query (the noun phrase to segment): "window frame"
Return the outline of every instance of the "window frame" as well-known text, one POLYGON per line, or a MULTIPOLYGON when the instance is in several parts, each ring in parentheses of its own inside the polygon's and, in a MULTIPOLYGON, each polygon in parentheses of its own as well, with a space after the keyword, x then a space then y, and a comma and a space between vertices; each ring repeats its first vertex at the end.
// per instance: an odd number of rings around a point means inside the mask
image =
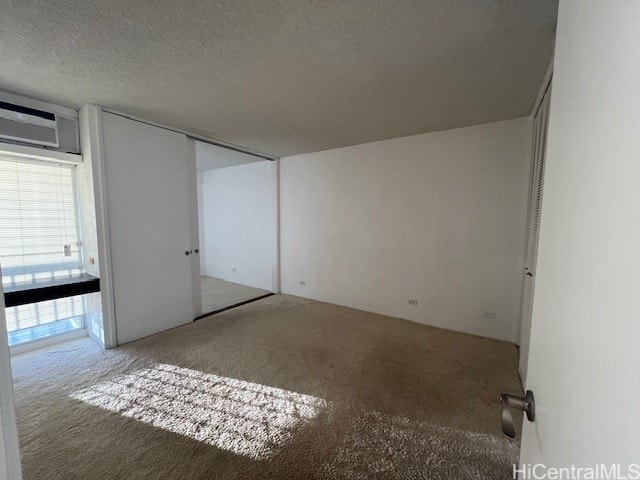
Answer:
MULTIPOLYGON (((34 265, 29 271, 34 276, 38 273, 51 273, 53 279, 56 272, 69 271, 69 276, 73 276, 75 271, 82 275, 84 274, 84 240, 82 226, 80 196, 78 177, 78 165, 82 163, 82 155, 69 154, 60 159, 60 152, 54 152, 49 158, 48 151, 26 147, 30 150, 38 151, 38 155, 13 155, 11 151, 7 151, 6 147, 15 147, 0 142, 0 161, 5 161, 26 164, 45 165, 62 167, 70 170, 71 189, 75 230, 77 247, 77 262, 71 263, 46 263, 34 265)), ((32 344, 46 344, 52 342, 55 337, 69 338, 87 334, 86 299, 82 299, 82 312, 73 317, 57 319, 53 321, 24 328, 28 330, 64 321, 79 320, 80 326, 63 332, 46 334, 40 337, 18 343, 10 346, 11 354, 24 349, 30 349, 32 344)), ((12 275, 25 275, 24 268, 14 267, 2 267, 2 278, 12 275), (9 271, 9 275, 4 272, 9 271)), ((30 281, 20 282, 14 282, 8 285, 29 285, 30 281)), ((56 299, 70 299, 79 294, 61 296, 56 299)), ((31 302, 31 305, 37 306, 42 300, 31 302)), ((6 334, 20 332, 23 328, 6 334)), ((54 299, 42 301, 56 301, 54 299)), ((66 277, 63 273, 62 278, 66 277)))

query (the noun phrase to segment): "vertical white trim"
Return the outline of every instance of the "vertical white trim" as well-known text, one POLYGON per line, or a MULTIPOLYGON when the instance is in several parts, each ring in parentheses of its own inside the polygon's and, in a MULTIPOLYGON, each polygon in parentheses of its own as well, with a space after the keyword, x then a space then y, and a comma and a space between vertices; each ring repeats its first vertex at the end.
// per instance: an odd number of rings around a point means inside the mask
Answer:
POLYGON ((107 202, 107 190, 105 174, 102 120, 102 112, 100 108, 94 105, 85 105, 79 112, 80 137, 87 139, 90 146, 90 152, 83 152, 84 155, 91 155, 96 215, 96 222, 97 240, 99 255, 99 264, 105 348, 114 348, 117 344, 115 310, 115 303, 113 293, 113 282, 110 239, 109 234, 107 202))
MULTIPOLYGON (((1 411, 0 412, 0 479, 8 478, 7 452, 6 451, 4 436, 4 427, 2 423, 2 416, 1 411)), ((0 394, 0 404, 2 403, 2 398, 0 394)), ((0 410, 2 409, 1 404, 0 406, 0 410)))
POLYGON ((200 263, 200 276, 206 275, 206 249, 204 231, 204 177, 203 179, 204 172, 197 169, 197 162, 196 164, 196 177, 197 181, 196 186, 197 203, 198 225, 198 239, 200 263))
MULTIPOLYGON (((199 243, 199 229, 198 200, 197 193, 198 187, 195 140, 187 136, 187 169, 189 208, 190 242, 190 248, 193 253, 196 249, 201 253, 202 249, 199 243)), ((200 254, 191 253, 192 276, 193 308, 193 317, 194 319, 202 315, 201 288, 200 254)))
POLYGON ((1 282, 0 284, 0 479, 5 478, 13 480, 18 480, 22 478, 17 427, 14 405, 13 385, 6 325, 4 296, 1 282))
POLYGON ((272 293, 280 293, 281 289, 280 276, 280 159, 277 159, 272 162, 272 182, 274 191, 272 209, 273 214, 272 218, 273 232, 273 245, 272 249, 273 253, 272 266, 272 274, 273 278, 272 283, 272 293))
POLYGON ((548 65, 542 82, 535 100, 532 106, 530 114, 531 117, 535 117, 536 114, 544 98, 544 96, 552 79, 553 74, 553 70, 554 56, 552 55, 548 65))

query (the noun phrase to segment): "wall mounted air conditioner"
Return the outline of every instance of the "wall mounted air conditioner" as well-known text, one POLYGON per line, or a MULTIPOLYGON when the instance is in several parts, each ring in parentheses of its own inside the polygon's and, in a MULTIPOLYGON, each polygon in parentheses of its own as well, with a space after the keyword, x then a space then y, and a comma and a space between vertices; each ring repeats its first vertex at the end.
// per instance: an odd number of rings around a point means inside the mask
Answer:
POLYGON ((67 118, 47 109, 36 108, 27 102, 15 101, 7 101, 0 97, 0 141, 37 146, 73 153, 79 153, 79 140, 77 116, 73 118, 67 118))

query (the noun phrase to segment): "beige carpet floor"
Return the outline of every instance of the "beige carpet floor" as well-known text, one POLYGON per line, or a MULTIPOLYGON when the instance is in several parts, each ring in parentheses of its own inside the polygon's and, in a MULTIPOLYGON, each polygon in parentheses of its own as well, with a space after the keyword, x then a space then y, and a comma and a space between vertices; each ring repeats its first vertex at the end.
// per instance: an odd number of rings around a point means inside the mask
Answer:
POLYGON ((284 295, 276 295, 110 351, 102 351, 90 340, 84 339, 13 357, 16 403, 25 479, 309 479, 508 479, 519 452, 518 440, 508 440, 500 431, 499 393, 519 391, 516 348, 511 344, 439 329, 384 316, 284 295))
POLYGON ((226 281, 221 279, 207 276, 201 276, 201 296, 202 312, 207 313, 252 299, 270 293, 269 291, 226 281))

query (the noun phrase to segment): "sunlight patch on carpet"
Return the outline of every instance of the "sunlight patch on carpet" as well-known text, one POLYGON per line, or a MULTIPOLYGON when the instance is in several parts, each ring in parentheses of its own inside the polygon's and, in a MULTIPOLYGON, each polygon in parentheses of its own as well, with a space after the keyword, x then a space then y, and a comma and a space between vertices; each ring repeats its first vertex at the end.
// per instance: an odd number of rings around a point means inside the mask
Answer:
POLYGON ((355 418, 336 453, 319 471, 317 476, 322 479, 363 480, 370 478, 402 479, 413 478, 427 478, 431 480, 479 480, 512 478, 512 465, 518 460, 519 448, 517 443, 503 436, 467 431, 422 421, 416 421, 397 416, 390 416, 375 412, 367 412, 355 418))
POLYGON ((269 458, 291 438, 297 430, 315 418, 328 405, 325 400, 312 396, 263 385, 201 372, 168 364, 159 365, 130 374, 120 376, 73 393, 72 398, 171 432, 191 438, 230 452, 257 460, 269 458))

